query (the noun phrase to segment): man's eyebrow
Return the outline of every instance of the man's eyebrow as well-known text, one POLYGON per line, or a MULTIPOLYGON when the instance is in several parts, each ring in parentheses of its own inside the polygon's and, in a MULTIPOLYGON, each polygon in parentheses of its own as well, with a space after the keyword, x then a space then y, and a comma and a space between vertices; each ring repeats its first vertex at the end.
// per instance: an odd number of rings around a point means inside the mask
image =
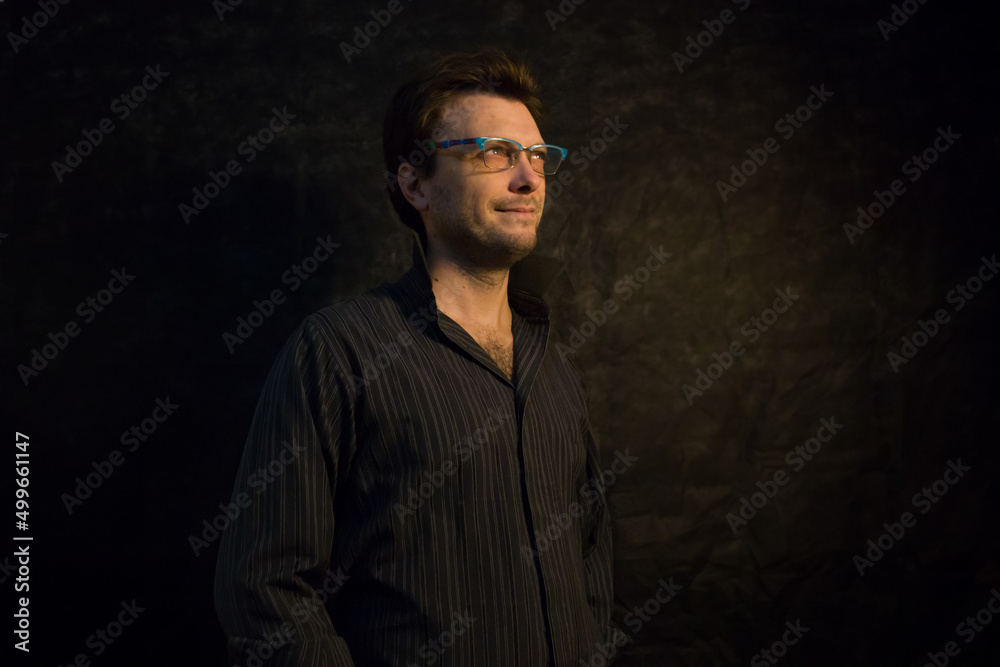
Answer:
MULTIPOLYGON (((526 148, 533 145, 546 144, 547 142, 540 138, 529 142, 524 142, 520 141, 517 143, 520 143, 526 148)), ((500 135, 481 135, 484 136, 502 136, 500 135)), ((516 139, 512 139, 510 140, 519 141, 516 139)))

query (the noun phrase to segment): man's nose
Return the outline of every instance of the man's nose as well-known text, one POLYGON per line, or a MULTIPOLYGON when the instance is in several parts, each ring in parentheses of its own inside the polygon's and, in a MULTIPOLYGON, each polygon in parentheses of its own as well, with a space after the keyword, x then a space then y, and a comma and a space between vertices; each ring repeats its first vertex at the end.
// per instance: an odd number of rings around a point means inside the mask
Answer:
POLYGON ((530 153, 526 150, 522 150, 518 156, 517 161, 512 169, 515 172, 512 179, 511 186, 512 190, 532 192, 540 187, 544 182, 542 175, 535 171, 532 167, 530 153))

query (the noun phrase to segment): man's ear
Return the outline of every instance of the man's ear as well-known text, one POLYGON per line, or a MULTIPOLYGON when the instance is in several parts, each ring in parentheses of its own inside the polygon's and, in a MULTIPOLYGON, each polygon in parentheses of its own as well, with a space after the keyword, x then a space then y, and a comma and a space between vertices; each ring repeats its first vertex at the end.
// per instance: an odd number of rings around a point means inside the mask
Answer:
POLYGON ((397 174, 398 184, 400 187, 403 195, 412 206, 419 211, 426 210, 428 205, 427 199, 424 193, 424 179, 419 176, 415 167, 408 163, 404 162, 398 167, 397 174))

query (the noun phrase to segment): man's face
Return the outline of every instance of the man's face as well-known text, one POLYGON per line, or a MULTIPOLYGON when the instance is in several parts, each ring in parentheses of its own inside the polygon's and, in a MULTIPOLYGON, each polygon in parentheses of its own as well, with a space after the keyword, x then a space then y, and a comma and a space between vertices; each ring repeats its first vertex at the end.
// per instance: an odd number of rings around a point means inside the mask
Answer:
MULTIPOLYGON (((455 261, 486 269, 505 269, 529 253, 535 246, 545 198, 545 177, 532 169, 527 152, 521 152, 514 167, 498 171, 486 167, 479 146, 472 144, 438 150, 435 175, 423 181, 422 189, 426 206, 422 211, 430 243, 435 244, 435 251, 445 253, 455 261)), ((540 132, 530 113, 522 103, 491 95, 474 93, 457 97, 445 109, 441 123, 444 132, 441 141, 477 137, 497 137, 511 139, 526 147, 543 142, 540 132)))

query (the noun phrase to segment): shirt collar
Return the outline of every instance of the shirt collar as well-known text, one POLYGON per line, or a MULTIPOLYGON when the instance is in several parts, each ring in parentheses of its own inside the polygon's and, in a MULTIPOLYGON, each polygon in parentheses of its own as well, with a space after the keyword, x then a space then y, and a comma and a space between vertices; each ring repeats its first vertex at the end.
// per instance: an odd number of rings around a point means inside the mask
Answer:
MULTIPOLYGON (((517 310, 520 315, 532 320, 548 320, 550 307, 543 297, 555 281, 565 272, 566 264, 558 259, 531 253, 510 267, 508 282, 508 300, 512 308, 517 310)), ((401 284, 418 306, 428 306, 429 313, 436 316, 437 310, 426 258, 423 247, 416 231, 410 229, 413 241, 413 265, 401 279, 401 284)))

